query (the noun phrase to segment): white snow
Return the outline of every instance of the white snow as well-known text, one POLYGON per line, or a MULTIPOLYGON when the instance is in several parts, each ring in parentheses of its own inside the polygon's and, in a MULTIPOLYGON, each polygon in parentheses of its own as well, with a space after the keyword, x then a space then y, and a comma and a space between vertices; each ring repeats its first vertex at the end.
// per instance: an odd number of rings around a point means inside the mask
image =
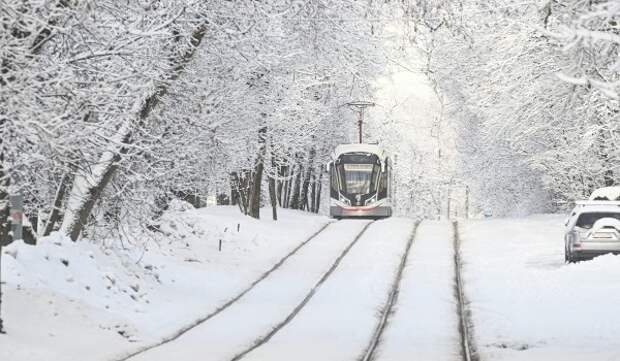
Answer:
POLYGON ((209 360, 229 360, 237 354, 253 344, 256 339, 268 332, 288 315, 329 268, 340 254, 350 243, 368 221, 344 220, 331 225, 272 274, 232 306, 212 319, 187 333, 173 343, 167 344, 132 358, 131 361, 146 360, 150 361, 187 360, 195 360, 197 355, 209 355, 209 360))
MULTIPOLYGON (((107 360, 154 343, 207 314, 245 288, 286 254, 327 222, 327 218, 294 211, 280 210, 281 221, 275 222, 268 219, 268 209, 261 221, 240 215, 236 207, 213 207, 195 210, 167 212, 162 223, 163 234, 140 235, 151 237, 148 248, 133 246, 124 249, 118 239, 108 245, 94 244, 86 240, 75 243, 57 234, 43 239, 35 248, 18 242, 3 248, 2 266, 3 292, 2 315, 8 335, 0 335, 0 360, 56 360, 107 360), (219 239, 223 241, 222 252, 218 251, 219 239)), ((141 245, 141 240, 136 238, 130 241, 141 245)))
MULTIPOLYGON (((150 243, 142 242, 147 233, 133 235, 129 240, 98 244, 88 241, 74 243, 58 235, 45 238, 36 248, 17 242, 3 249, 2 270, 4 296, 2 313, 8 334, 0 336, 0 361, 115 360, 159 341, 208 314, 239 293, 295 247, 331 220, 300 212, 280 210, 281 221, 255 220, 241 215, 235 207, 213 207, 197 210, 176 206, 162 219, 162 233, 150 234, 150 243), (217 251, 220 238, 223 242, 222 252, 217 251)), ((573 361, 620 359, 620 317, 615 309, 620 305, 620 257, 609 255, 576 264, 563 263, 563 215, 541 215, 524 218, 459 221, 464 264, 463 275, 465 294, 472 312, 473 336, 482 360, 573 361)), ((353 360, 361 357, 376 327, 414 221, 395 217, 373 223, 300 312, 265 344, 246 355, 245 360, 353 360)), ((247 349, 290 314, 366 224, 367 220, 345 220, 333 223, 233 305, 174 341, 130 359, 156 361, 208 359, 227 360, 247 349)), ((397 302, 379 344, 376 360, 460 360, 456 307, 451 223, 424 220, 419 227, 404 273, 397 302)))
POLYGON ((603 200, 607 200, 611 201, 620 200, 620 187, 616 186, 614 187, 606 187, 600 188, 596 190, 590 195, 589 200, 594 200, 598 198, 603 198, 603 200))
POLYGON ((446 221, 423 221, 418 228, 401 284, 396 307, 383 337, 384 341, 380 348, 377 360, 382 361, 419 360, 461 360, 459 345, 458 322, 456 299, 454 293, 454 271, 452 225, 446 221))
POLYGON ((269 360, 355 360, 364 354, 378 321, 379 313, 383 307, 405 248, 406 243, 413 229, 412 219, 391 218, 372 224, 335 271, 317 291, 314 296, 293 321, 273 337, 268 343, 248 354, 244 359, 248 361, 269 360))
POLYGON ((462 237, 462 252, 465 264, 464 269, 465 295, 470 300, 474 327, 474 334, 482 360, 545 360, 620 360, 620 315, 617 311, 620 300, 620 257, 611 255, 602 256, 590 261, 565 265, 563 257, 563 216, 551 216, 547 215, 516 219, 502 219, 467 222, 461 229, 462 237))

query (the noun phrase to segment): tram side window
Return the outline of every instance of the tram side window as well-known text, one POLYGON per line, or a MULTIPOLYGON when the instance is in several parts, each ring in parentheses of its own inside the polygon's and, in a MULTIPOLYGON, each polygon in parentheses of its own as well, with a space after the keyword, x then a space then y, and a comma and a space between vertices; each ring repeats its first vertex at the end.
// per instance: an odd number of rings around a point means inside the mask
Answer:
POLYGON ((330 194, 331 198, 338 198, 338 186, 337 175, 335 171, 335 167, 334 162, 330 163, 329 171, 330 181, 330 194))
POLYGON ((380 183, 379 188, 378 195, 378 199, 382 199, 387 198, 388 194, 388 180, 389 182, 388 176, 388 172, 386 171, 381 173, 380 183))

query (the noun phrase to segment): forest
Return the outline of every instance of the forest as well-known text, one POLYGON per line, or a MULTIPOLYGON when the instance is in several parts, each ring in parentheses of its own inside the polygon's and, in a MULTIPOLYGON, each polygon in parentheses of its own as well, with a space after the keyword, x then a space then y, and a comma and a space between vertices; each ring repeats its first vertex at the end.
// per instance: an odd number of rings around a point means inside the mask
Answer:
MULTIPOLYGON (((603 185, 617 185, 620 171, 620 3, 616 1, 412 0, 393 1, 269 0, 264 1, 88 0, 0 0, 0 168, 1 240, 9 241, 9 194, 23 194, 28 237, 34 239, 58 231, 72 238, 101 239, 123 233, 124 227, 137 224, 157 232, 159 217, 175 197, 201 207, 214 194, 220 204, 236 204, 244 214, 258 218, 260 206, 272 206, 275 219, 278 207, 320 212, 325 203, 325 163, 336 144, 356 141, 350 135, 356 115, 342 105, 354 99, 373 99, 389 62, 408 63, 407 50, 415 49, 425 65, 414 70, 427 76, 440 105, 436 128, 454 131, 455 171, 425 179, 430 163, 420 159, 411 172, 394 180, 403 191, 398 202, 401 212, 436 217, 437 189, 454 178, 471 189, 472 209, 499 215, 553 211, 603 185)), ((398 129, 391 129, 381 141, 400 136, 398 129)))

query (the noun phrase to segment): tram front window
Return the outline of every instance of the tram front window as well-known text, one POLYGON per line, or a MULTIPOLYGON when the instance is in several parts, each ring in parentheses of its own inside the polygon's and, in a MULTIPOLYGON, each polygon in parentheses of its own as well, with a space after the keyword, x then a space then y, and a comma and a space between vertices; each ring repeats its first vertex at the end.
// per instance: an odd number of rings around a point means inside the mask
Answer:
POLYGON ((349 194, 366 194, 370 193, 372 182, 373 184, 373 172, 374 164, 344 164, 344 168, 346 187, 346 192, 349 194))

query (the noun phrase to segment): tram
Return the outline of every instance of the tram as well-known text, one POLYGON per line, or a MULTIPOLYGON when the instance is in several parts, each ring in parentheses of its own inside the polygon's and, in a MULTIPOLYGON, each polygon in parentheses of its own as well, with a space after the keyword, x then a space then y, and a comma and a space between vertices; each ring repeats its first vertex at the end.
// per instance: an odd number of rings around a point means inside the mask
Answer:
POLYGON ((370 144, 344 144, 336 147, 328 164, 330 183, 330 216, 337 219, 344 218, 378 218, 389 217, 393 214, 390 200, 391 190, 391 166, 388 156, 378 145, 370 144))

